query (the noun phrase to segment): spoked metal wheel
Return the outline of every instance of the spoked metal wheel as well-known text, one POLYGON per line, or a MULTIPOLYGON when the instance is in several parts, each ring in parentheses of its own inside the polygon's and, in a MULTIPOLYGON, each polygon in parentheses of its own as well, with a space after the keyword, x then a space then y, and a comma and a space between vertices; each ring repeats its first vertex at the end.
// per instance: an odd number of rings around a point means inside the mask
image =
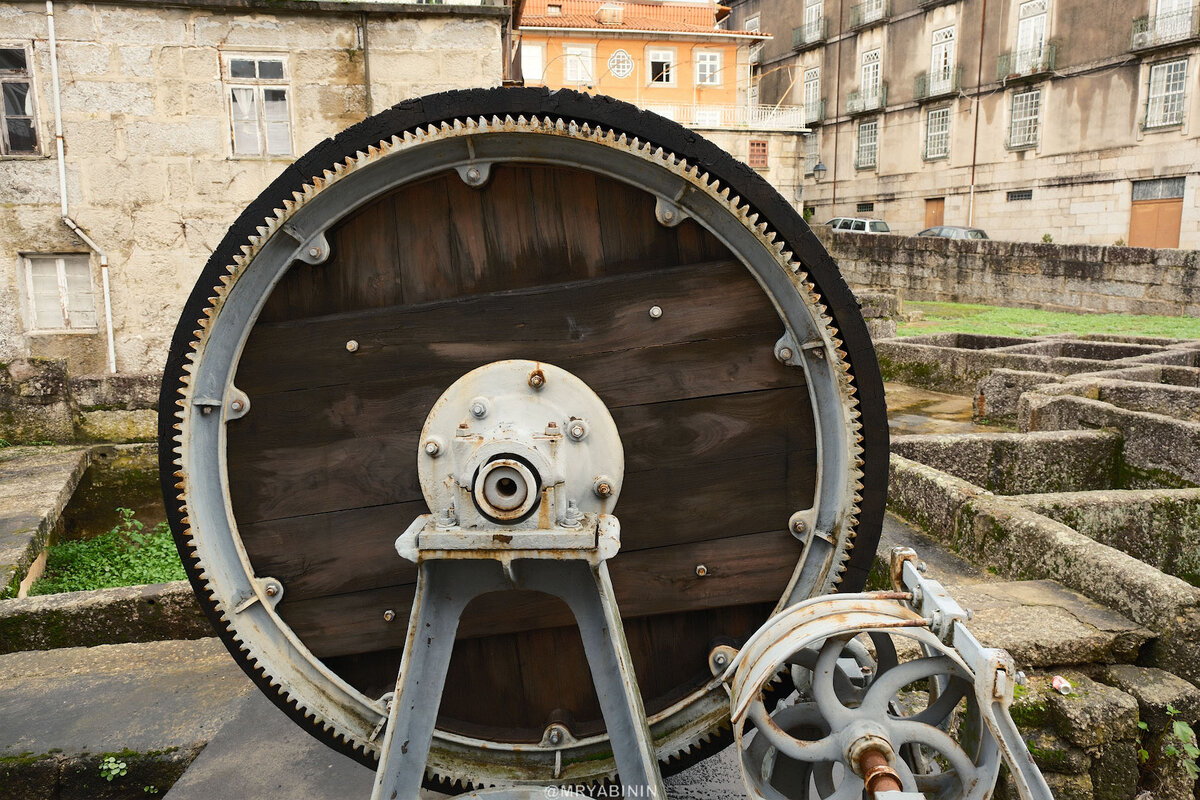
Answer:
MULTIPOLYGON (((416 572, 395 554, 394 540, 426 507, 417 477, 421 428, 433 403, 458 378, 483 365, 511 358, 549 362, 578 376, 610 409, 625 448, 626 484, 603 510, 621 518, 622 550, 609 565, 653 735, 666 771, 676 770, 729 741, 727 697, 706 666, 713 644, 742 641, 776 610, 800 599, 862 584, 871 562, 883 513, 887 465, 886 417, 877 365, 857 304, 811 231, 766 182, 707 142, 674 123, 611 100, 562 91, 490 90, 429 96, 373 117, 300 158, 239 218, 205 268, 175 331, 160 404, 161 464, 171 523, 196 592, 236 659, 279 706, 328 744, 373 765, 409 615, 416 572)), ((615 769, 580 644, 565 606, 544 595, 514 592, 469 606, 460 628, 428 769, 431 786, 482 785, 507 781, 578 782, 608 779, 615 769)))
POLYGON ((831 600, 814 600, 788 610, 745 646, 733 684, 735 730, 748 787, 755 797, 857 800, 882 771, 894 775, 906 790, 942 800, 986 798, 994 786, 1000 763, 1000 749, 982 721, 974 696, 974 676, 960 656, 924 627, 924 618, 892 601, 851 595, 831 600), (771 713, 763 703, 763 692, 784 669, 790 669, 798 691, 771 713))

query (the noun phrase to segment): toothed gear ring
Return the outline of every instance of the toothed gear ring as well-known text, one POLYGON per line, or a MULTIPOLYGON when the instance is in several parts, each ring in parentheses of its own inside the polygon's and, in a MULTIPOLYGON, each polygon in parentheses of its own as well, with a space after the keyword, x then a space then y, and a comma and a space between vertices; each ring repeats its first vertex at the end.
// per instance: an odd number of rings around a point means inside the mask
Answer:
MULTIPOLYGON (((824 248, 791 206, 754 172, 690 130, 625 103, 568 91, 496 89, 444 93, 402 103, 322 143, 286 169, 239 218, 204 267, 172 340, 160 401, 160 462, 170 522, 196 594, 231 653, 268 696, 315 737, 373 767, 413 597, 414 567, 396 556, 392 542, 425 508, 418 474, 479 425, 503 431, 506 403, 465 390, 458 428, 421 432, 431 409, 449 386, 481 366, 514 358, 535 364, 504 392, 544 392, 561 367, 587 384, 610 411, 625 448, 623 483, 590 474, 569 508, 599 508, 621 519, 621 550, 609 567, 663 772, 676 772, 731 741, 727 694, 709 670, 708 655, 716 644, 739 644, 776 610, 802 599, 863 585, 880 534, 887 473, 887 432, 881 378, 859 307, 824 248)), ((426 775, 427 786, 445 790, 512 782, 577 784, 611 779, 615 768, 580 643, 565 606, 545 594, 509 591, 472 603, 460 626, 426 775)), ((563 458, 595 441, 595 411, 553 406, 543 434, 563 458)))

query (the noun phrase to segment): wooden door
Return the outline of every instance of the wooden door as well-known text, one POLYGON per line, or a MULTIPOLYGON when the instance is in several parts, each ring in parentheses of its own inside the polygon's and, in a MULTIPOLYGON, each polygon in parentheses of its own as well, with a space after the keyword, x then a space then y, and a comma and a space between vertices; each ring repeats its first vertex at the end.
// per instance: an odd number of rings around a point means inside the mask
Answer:
POLYGON ((925 199, 925 228, 944 225, 944 219, 945 197, 938 197, 925 199))
POLYGON ((1178 248, 1183 202, 1181 197, 1167 199, 1143 200, 1132 202, 1129 242, 1129 246, 1161 248, 1178 248))

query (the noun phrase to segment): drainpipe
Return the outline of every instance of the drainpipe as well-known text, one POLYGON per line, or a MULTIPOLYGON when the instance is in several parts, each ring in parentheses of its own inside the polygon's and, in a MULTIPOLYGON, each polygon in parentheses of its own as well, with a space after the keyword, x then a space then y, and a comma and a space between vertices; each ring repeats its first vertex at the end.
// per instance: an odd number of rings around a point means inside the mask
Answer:
POLYGON ((109 273, 109 263, 107 255, 69 215, 61 106, 53 0, 46 0, 46 10, 53 90, 57 168, 58 168, 61 219, 99 258, 100 262, 105 313, 108 369, 110 373, 116 374, 115 348, 109 273))
POLYGON ((968 221, 968 227, 974 227, 975 194, 976 186, 976 168, 981 95, 985 27, 986 21, 987 0, 982 0, 979 49, 978 58, 975 103, 974 135, 972 150, 968 221))

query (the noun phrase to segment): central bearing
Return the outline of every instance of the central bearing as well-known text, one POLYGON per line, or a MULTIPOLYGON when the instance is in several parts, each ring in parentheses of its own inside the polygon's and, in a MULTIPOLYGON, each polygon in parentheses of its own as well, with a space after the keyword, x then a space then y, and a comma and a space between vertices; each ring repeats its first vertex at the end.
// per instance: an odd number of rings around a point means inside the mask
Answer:
POLYGON ((603 401, 582 381, 565 370, 543 362, 512 360, 492 363, 474 370, 455 381, 435 403, 426 419, 418 452, 418 468, 422 491, 431 511, 446 524, 466 529, 505 527, 540 529, 576 525, 580 513, 611 514, 618 498, 624 469, 623 450, 617 428, 603 401))

